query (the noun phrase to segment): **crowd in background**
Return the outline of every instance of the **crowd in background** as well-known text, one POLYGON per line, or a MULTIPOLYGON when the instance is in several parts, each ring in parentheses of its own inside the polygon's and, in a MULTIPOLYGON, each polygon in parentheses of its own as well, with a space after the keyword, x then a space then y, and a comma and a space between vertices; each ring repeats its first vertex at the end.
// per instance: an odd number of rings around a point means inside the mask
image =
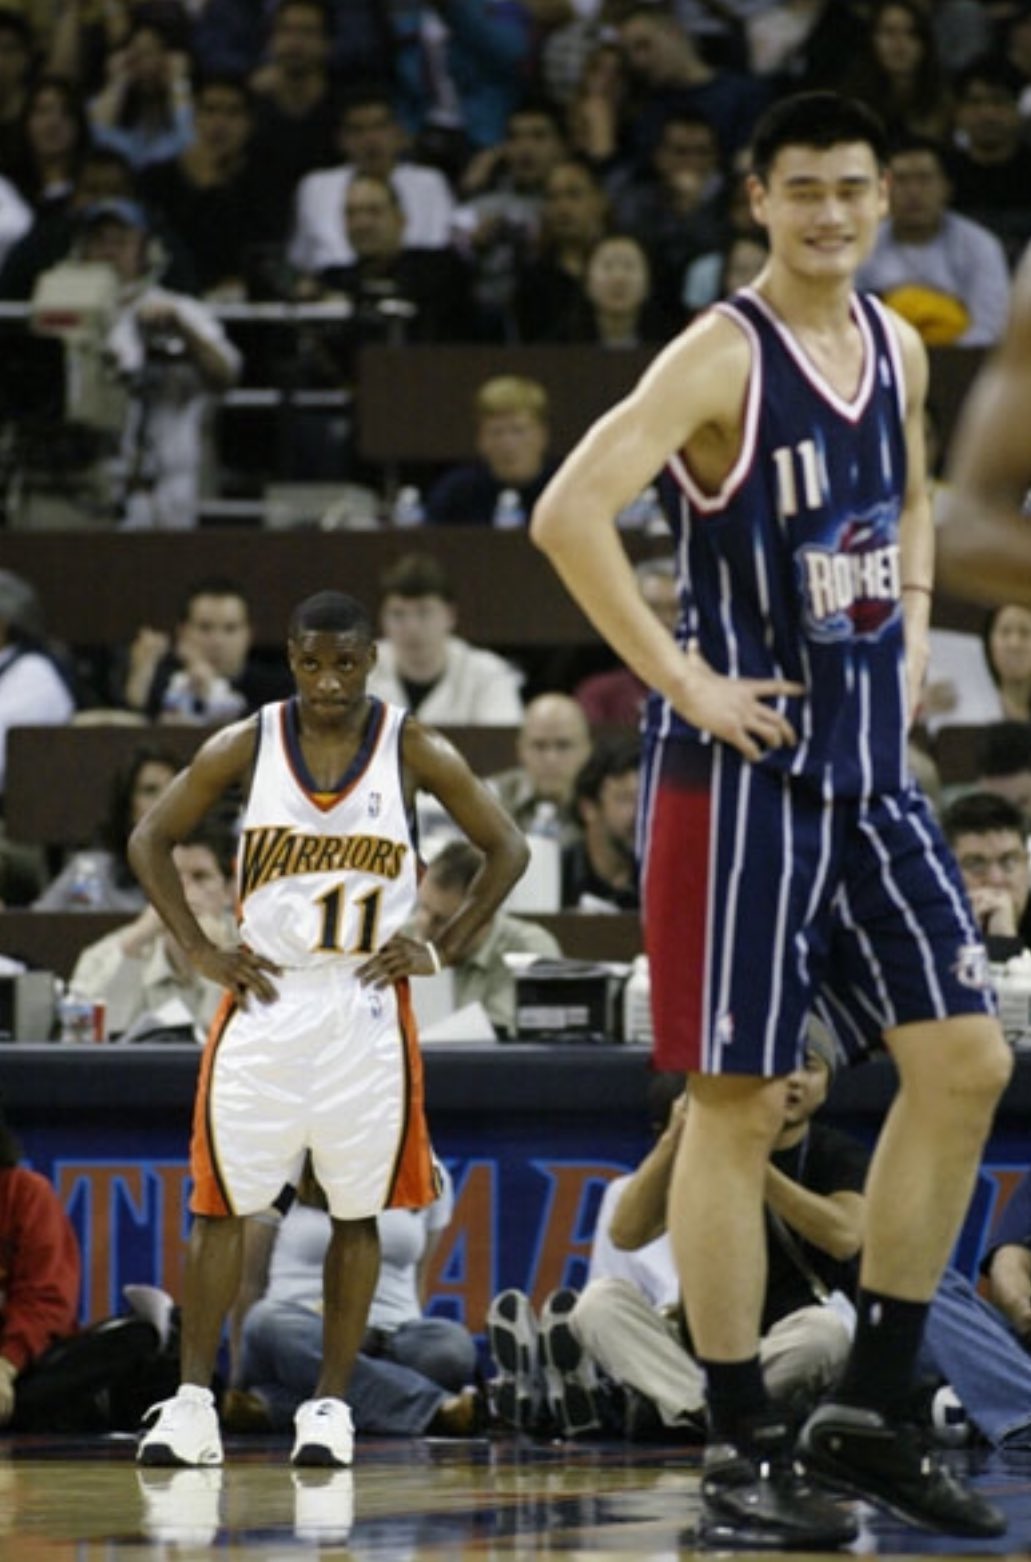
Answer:
MULTIPOLYGON (((0 300, 29 301, 44 271, 67 258, 97 253, 97 223, 111 230, 104 258, 131 232, 138 250, 122 288, 161 288, 161 312, 150 299, 127 360, 133 373, 168 350, 169 337, 209 390, 245 383, 326 391, 352 385, 356 346, 368 342, 594 343, 611 349, 658 346, 716 298, 755 275, 766 250, 744 192, 748 137, 758 114, 777 96, 806 87, 835 88, 871 103, 887 122, 893 140, 891 209, 860 282, 887 297, 933 344, 990 345, 1003 329, 1012 264, 1031 235, 1031 6, 991 0, 437 0, 380 6, 369 0, 110 0, 27 0, 0 10, 0 300), (269 331, 233 326, 239 360, 210 332, 207 355, 193 352, 205 319, 189 302, 336 302, 338 320, 269 331)), ((286 477, 370 478, 355 454, 347 417, 302 420, 280 453, 286 477)), ((16 421, 60 394, 40 343, 6 355, 5 409, 16 421)), ((196 492, 171 504, 122 505, 123 525, 192 525, 196 492)), ((222 465, 247 469, 260 442, 253 423, 219 430, 222 465)))

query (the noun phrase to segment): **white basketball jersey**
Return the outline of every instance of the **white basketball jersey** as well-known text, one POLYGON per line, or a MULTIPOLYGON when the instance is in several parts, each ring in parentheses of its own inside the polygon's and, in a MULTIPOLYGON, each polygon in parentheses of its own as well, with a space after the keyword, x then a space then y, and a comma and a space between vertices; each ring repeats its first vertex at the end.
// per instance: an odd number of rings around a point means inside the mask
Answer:
POLYGON ((367 733, 351 765, 331 793, 316 790, 301 753, 296 700, 263 706, 257 759, 242 826, 237 875, 242 939, 248 947, 288 968, 310 967, 344 959, 360 964, 412 918, 416 898, 417 858, 402 790, 400 747, 405 711, 373 698, 367 733))

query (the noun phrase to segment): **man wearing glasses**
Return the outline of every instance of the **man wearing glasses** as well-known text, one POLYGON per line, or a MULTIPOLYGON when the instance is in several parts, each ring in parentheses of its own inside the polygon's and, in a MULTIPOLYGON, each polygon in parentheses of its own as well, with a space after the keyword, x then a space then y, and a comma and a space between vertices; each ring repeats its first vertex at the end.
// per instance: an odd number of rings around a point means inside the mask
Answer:
POLYGON ((960 797, 946 810, 941 821, 946 838, 956 857, 991 960, 1004 960, 1031 946, 1031 913, 1028 905, 1031 888, 1025 819, 1020 810, 1007 798, 980 790, 960 797))

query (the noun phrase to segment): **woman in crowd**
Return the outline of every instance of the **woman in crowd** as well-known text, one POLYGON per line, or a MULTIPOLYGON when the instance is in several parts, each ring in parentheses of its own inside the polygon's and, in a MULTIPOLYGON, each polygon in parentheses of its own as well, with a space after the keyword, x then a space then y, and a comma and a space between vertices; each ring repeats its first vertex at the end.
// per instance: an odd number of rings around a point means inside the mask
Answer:
POLYGON ((144 813, 168 785, 180 767, 175 755, 156 744, 138 747, 126 767, 116 776, 112 786, 109 810, 96 847, 74 852, 57 877, 34 903, 33 909, 44 911, 90 910, 131 912, 142 910, 147 902, 128 863, 126 849, 129 835, 144 813))

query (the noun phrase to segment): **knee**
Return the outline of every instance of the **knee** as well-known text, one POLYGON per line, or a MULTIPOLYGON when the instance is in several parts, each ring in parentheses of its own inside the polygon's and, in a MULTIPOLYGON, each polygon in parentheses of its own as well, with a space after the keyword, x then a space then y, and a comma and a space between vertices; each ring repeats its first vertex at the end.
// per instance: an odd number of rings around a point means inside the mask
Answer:
POLYGON ((432 1370, 426 1374, 443 1386, 457 1390, 473 1381, 476 1368, 476 1348, 472 1337, 466 1329, 457 1323, 448 1323, 447 1327, 434 1332, 430 1354, 432 1361, 432 1370))
POLYGON ((591 1351, 604 1336, 614 1316, 618 1317, 624 1309, 628 1296, 633 1294, 635 1288, 625 1280, 613 1277, 592 1280, 580 1295, 569 1317, 570 1328, 582 1346, 591 1351))
POLYGON ((989 1119, 1011 1076, 1014 1062, 1012 1049, 1007 1045, 998 1027, 988 1021, 966 1028, 935 1054, 926 1081, 929 1088, 933 1085, 937 1098, 962 1121, 974 1126, 989 1119))

